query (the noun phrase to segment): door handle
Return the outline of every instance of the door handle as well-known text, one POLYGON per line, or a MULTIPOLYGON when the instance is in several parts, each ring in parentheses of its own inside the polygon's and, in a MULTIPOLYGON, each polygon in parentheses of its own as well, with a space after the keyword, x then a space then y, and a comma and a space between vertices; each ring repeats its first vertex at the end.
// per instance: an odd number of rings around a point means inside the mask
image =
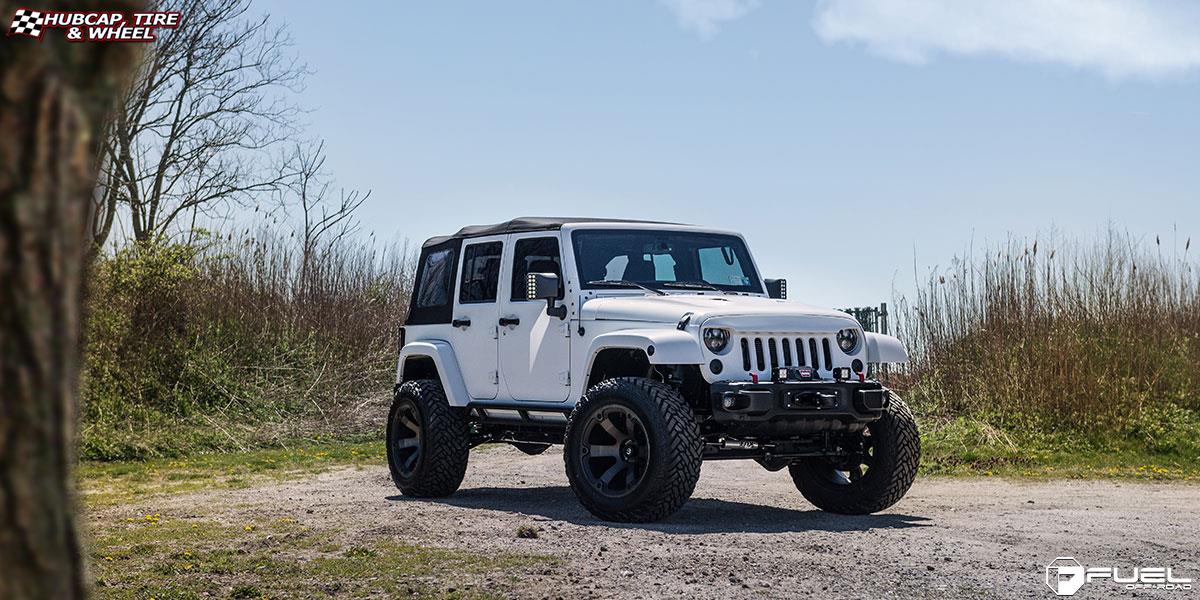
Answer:
POLYGON ((516 317, 501 317, 498 321, 499 326, 516 326, 520 324, 520 319, 516 317))
POLYGON ((471 325, 471 319, 453 319, 451 325, 456 328, 461 327, 465 328, 471 325))

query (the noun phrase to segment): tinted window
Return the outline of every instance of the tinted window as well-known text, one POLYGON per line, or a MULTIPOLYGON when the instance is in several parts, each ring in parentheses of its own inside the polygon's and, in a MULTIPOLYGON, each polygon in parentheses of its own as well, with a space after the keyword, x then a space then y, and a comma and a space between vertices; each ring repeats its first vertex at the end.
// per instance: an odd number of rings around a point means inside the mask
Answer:
POLYGON ((761 293, 761 286, 744 243, 740 238, 731 235, 677 231, 583 229, 572 233, 576 261, 583 288, 596 288, 585 282, 597 280, 628 280, 654 288, 685 289, 688 283, 694 283, 697 290, 710 285, 722 290, 761 293))
POLYGON ((463 252, 463 263, 459 303, 479 303, 494 302, 497 297, 498 278, 500 269, 502 242, 490 242, 486 243, 467 245, 463 252))
POLYGON ((514 263, 512 273, 512 286, 511 301, 526 301, 526 285, 529 273, 553 273, 559 277, 559 288, 558 299, 562 299, 564 294, 558 238, 546 237, 544 238, 529 238, 518 240, 514 247, 514 263))
POLYGON ((421 267, 421 276, 418 283, 414 306, 419 309, 441 307, 449 304, 455 265, 455 249, 449 248, 428 253, 421 267))

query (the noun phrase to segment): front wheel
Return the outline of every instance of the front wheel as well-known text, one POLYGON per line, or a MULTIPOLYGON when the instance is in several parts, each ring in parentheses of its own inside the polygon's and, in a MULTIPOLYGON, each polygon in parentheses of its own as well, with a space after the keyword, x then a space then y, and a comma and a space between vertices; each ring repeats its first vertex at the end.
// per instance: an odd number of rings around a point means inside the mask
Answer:
POLYGON ((440 497, 449 495, 456 491, 464 478, 469 458, 469 433, 466 421, 449 406, 439 381, 434 380, 411 380, 403 383, 395 395, 390 411, 387 426, 387 456, 393 482, 404 495, 416 497, 440 497))
POLYGON ((584 507, 600 519, 622 522, 649 522, 667 517, 683 505, 693 492, 700 473, 702 442, 694 416, 683 398, 673 389, 661 383, 642 378, 616 378, 603 381, 590 388, 572 413, 567 425, 564 453, 566 472, 572 489, 584 507))
POLYGON ((911 412, 898 396, 889 391, 889 405, 881 417, 868 425, 865 431, 850 447, 847 456, 836 459, 826 458, 813 458, 793 463, 789 468, 794 484, 806 499, 822 510, 843 514, 866 514, 881 511, 893 505, 903 497, 913 483, 917 472, 920 454, 918 429, 911 412))

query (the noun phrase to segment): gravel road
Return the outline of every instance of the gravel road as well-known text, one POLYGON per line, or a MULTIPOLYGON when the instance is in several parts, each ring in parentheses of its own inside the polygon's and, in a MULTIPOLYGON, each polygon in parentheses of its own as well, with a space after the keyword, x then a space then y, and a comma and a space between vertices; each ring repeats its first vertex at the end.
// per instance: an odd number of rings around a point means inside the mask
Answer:
MULTIPOLYGON (((684 508, 665 522, 647 525, 608 524, 597 520, 580 508, 566 482, 558 449, 531 458, 504 446, 473 453, 471 468, 459 493, 444 500, 415 500, 398 496, 383 465, 376 469, 343 469, 302 480, 266 484, 252 488, 175 496, 154 502, 161 509, 200 510, 235 519, 239 514, 298 516, 305 522, 339 527, 358 542, 384 538, 484 552, 499 550, 560 556, 559 565, 506 576, 432 582, 444 589, 481 586, 512 597, 727 598, 835 597, 1054 597, 1045 584, 1045 565, 1057 556, 1073 556, 1086 566, 1172 566, 1176 574, 1197 579, 1196 591, 1137 591, 1136 596, 1200 599, 1200 485, 1111 481, 1020 481, 985 478, 962 479, 920 478, 905 499, 884 514, 856 517, 824 514, 805 502, 784 472, 770 473, 747 461, 705 463, 696 493, 684 508), (524 524, 539 528, 538 539, 516 539, 516 530, 524 524)), ((1075 598, 1134 597, 1135 593, 1109 581, 1087 583, 1075 598)))

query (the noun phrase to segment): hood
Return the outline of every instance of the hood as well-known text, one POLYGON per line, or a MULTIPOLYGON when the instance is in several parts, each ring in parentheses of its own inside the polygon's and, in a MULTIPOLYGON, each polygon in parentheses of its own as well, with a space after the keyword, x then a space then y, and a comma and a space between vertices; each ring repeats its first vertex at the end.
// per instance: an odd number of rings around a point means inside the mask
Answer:
POLYGON ((581 308, 581 319, 586 320, 613 320, 676 324, 687 313, 692 313, 692 323, 696 324, 712 317, 763 317, 771 318, 816 317, 822 321, 829 320, 851 324, 858 323, 851 316, 840 311, 815 307, 791 300, 782 300, 756 296, 676 294, 666 296, 648 295, 626 295, 595 298, 585 301, 581 308))

